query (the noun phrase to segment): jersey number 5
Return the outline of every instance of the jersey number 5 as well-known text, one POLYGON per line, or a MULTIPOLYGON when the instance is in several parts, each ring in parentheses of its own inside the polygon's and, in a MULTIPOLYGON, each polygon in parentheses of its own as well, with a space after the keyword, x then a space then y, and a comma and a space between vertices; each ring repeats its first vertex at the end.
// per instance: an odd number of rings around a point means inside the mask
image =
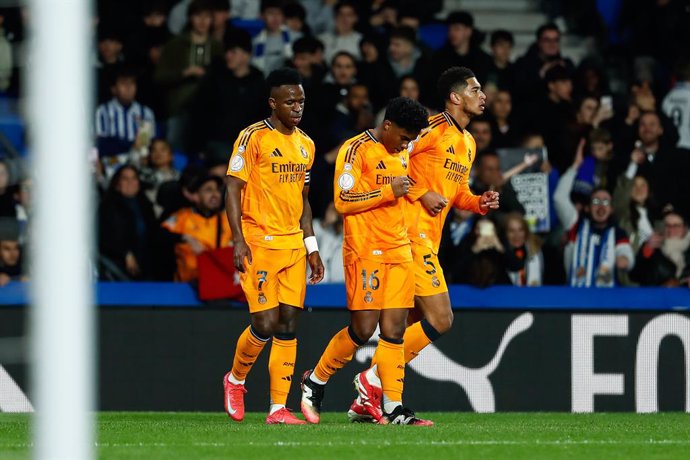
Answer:
POLYGON ((432 256, 431 254, 428 254, 423 256, 423 258, 425 266, 429 267, 425 272, 429 275, 434 275, 436 272, 436 268, 434 263, 429 260, 432 256))

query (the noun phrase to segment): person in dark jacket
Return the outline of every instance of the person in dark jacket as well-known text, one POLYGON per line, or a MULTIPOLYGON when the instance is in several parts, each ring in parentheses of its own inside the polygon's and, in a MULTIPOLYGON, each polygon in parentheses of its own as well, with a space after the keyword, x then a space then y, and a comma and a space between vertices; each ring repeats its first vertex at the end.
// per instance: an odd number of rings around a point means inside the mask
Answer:
POLYGON ((150 248, 153 238, 153 230, 157 228, 152 203, 147 199, 142 190, 137 169, 130 165, 126 165, 117 170, 112 179, 109 188, 100 205, 98 211, 99 230, 98 237, 100 254, 111 262, 127 277, 133 279, 147 279, 151 269, 151 258, 150 248))

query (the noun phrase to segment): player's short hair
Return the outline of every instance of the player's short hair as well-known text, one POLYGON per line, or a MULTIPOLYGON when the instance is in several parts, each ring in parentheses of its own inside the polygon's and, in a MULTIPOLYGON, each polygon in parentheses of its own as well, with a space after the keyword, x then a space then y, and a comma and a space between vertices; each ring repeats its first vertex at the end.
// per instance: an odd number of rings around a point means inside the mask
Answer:
POLYGON ((272 71, 268 76, 266 80, 266 84, 269 90, 285 85, 302 85, 302 79, 297 70, 290 68, 284 67, 272 71))
POLYGON ((589 136, 589 140, 590 144, 597 143, 608 143, 612 142, 612 138, 611 134, 607 129, 603 128, 595 128, 590 132, 589 136))
POLYGON ((204 13, 212 14, 213 10, 210 2, 206 0, 193 0, 189 5, 187 9, 187 17, 188 21, 192 16, 198 15, 204 13))
POLYGON ((399 26, 392 30, 390 35, 390 39, 396 38, 404 40, 412 44, 416 44, 416 34, 414 29, 408 26, 399 26))
POLYGON ((418 102, 405 97, 397 97, 390 100, 386 107, 384 119, 394 123, 401 128, 410 132, 418 132, 429 126, 428 119, 428 110, 418 102))
POLYGON ((499 42, 507 42, 511 45, 514 45, 514 37, 512 33, 503 29, 499 29, 494 31, 491 35, 490 42, 490 46, 493 46, 499 42))
POLYGON ((544 24, 538 28, 536 32, 536 36, 537 40, 539 40, 544 32, 550 30, 558 32, 560 36, 560 30, 556 24, 552 22, 548 23, 544 24))
POLYGON ((467 85, 467 80, 476 76, 469 68, 456 66, 449 68, 442 73, 437 83, 437 88, 439 96, 444 100, 449 100, 451 92, 461 92, 467 85))
POLYGON ((260 5, 260 13, 263 14, 267 9, 272 8, 276 8, 281 10, 282 13, 283 9, 284 3, 282 0, 261 0, 260 5))
POLYGON ((313 37, 309 36, 305 36, 298 39, 293 43, 292 48, 293 54, 307 53, 312 54, 324 49, 323 43, 319 40, 313 37))

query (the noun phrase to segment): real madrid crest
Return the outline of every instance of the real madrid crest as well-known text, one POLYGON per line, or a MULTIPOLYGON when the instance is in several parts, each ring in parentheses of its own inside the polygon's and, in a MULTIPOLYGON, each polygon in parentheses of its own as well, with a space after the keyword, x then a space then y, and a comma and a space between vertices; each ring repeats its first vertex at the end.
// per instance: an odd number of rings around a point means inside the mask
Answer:
POLYGON ((434 288, 438 288, 440 286, 440 282, 437 276, 435 274, 432 278, 432 285, 434 288))
POLYGON ((300 150, 303 157, 303 158, 307 159, 308 158, 308 154, 306 150, 303 146, 300 145, 300 150))
POLYGON ((401 156, 400 159, 401 163, 403 168, 407 169, 407 162, 403 156, 401 156))
POLYGON ((373 301, 373 297, 371 292, 369 291, 367 291, 364 297, 364 301, 367 303, 371 303, 373 301))
POLYGON ((266 297, 263 292, 260 292, 258 296, 258 302, 261 304, 265 304, 267 301, 266 297))

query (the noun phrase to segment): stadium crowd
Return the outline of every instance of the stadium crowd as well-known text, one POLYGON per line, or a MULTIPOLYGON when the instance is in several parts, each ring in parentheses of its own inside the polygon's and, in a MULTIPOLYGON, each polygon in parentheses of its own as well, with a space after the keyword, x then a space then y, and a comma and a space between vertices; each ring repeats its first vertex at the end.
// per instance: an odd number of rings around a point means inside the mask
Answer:
MULTIPOLYGON (((514 36, 509 30, 479 30, 470 11, 447 11, 442 1, 231 0, 99 0, 95 25, 94 67, 97 77, 94 114, 94 149, 91 158, 98 197, 98 276, 105 280, 196 280, 198 253, 230 245, 232 240, 223 206, 225 174, 233 143, 242 129, 268 115, 265 75, 282 66, 294 67, 302 77, 307 100, 301 127, 316 143, 316 158, 311 174, 311 201, 327 282, 342 282, 342 219, 333 206, 334 163, 340 143, 381 121, 386 102, 399 94, 420 101, 432 115, 444 105, 434 89, 439 74, 452 65, 472 68, 487 95, 486 113, 468 126, 478 145, 470 186, 477 195, 490 189, 501 192, 501 209, 483 217, 464 211, 450 212, 439 255, 449 282, 486 286, 495 284, 597 286, 690 286, 690 66, 690 27, 685 2, 679 0, 621 1, 603 11, 599 2, 540 2, 554 21, 535 27, 534 41, 523 55, 513 56, 514 36), (547 177, 548 231, 534 227, 513 180, 527 168, 547 177), (590 42, 588 55, 576 63, 561 54, 561 31, 556 23, 590 42), (506 149, 524 149, 525 157, 510 169, 501 164, 506 149), (436 46, 427 34, 442 28, 446 43, 436 46), (544 152, 536 165, 533 152, 544 152)), ((31 180, 11 158, 0 159, 0 285, 28 276, 23 264, 31 213, 31 180)), ((5 71, 10 41, 21 39, 13 13, 0 12, 0 88, 8 97, 17 96, 20 78, 5 71)))

